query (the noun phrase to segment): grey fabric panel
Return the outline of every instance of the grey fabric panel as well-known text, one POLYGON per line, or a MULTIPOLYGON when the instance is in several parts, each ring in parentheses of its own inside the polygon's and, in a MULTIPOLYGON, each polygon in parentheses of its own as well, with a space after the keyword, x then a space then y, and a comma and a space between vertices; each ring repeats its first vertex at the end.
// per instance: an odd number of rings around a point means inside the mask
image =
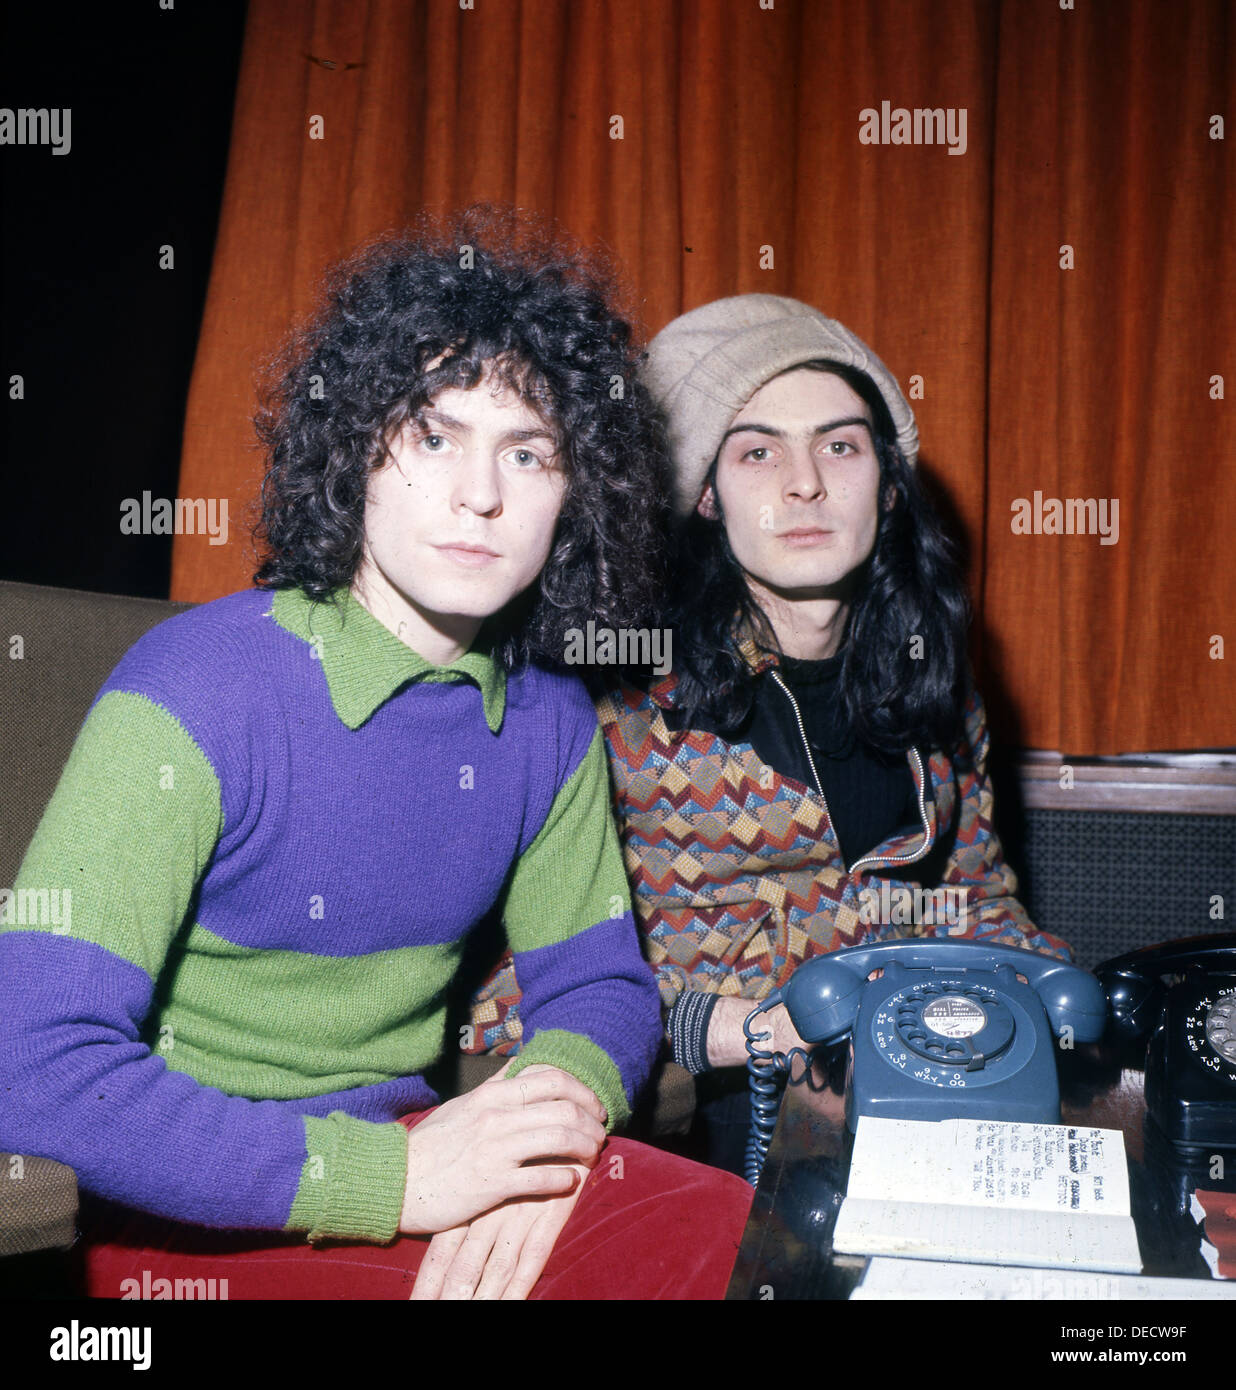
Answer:
POLYGON ((1020 845, 1005 844, 1021 881, 1019 895, 1037 925, 1069 942, 1083 966, 1090 967, 1112 955, 1172 938, 1236 930, 1236 817, 1220 815, 1042 810, 1026 810, 1020 845), (1222 896, 1224 919, 1211 918, 1211 898, 1222 896))
POLYGON ((0 581, 0 788, 0 886, 11 885, 95 694, 125 651, 150 627, 194 605, 0 581), (22 660, 11 659, 12 638, 19 635, 25 644, 22 660))

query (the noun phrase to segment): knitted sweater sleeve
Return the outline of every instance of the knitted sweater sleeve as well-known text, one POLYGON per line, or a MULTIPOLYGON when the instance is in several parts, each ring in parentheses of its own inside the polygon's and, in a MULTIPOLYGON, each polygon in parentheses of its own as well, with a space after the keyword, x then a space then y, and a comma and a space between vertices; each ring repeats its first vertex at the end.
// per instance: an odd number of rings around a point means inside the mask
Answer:
POLYGON ((608 765, 595 713, 581 686, 572 681, 561 777, 547 816, 515 868, 505 903, 505 922, 522 996, 520 1014, 524 1043, 508 1075, 535 1063, 552 1064, 578 1077, 596 1093, 608 1110, 610 1128, 628 1118, 632 1100, 651 1070, 662 1038, 659 1001, 654 977, 640 950, 619 843, 611 814, 608 765))
POLYGON ((0 1148, 51 1157, 73 1167, 83 1188, 155 1215, 204 1225, 306 1232, 309 1239, 344 1238, 387 1242, 396 1234, 406 1178, 406 1131, 397 1123, 377 1124, 337 1112, 325 1117, 302 1116, 285 1104, 226 1094, 177 1069, 174 1036, 151 1037, 148 1024, 161 975, 175 968, 175 943, 224 826, 219 781, 199 746, 170 712, 142 694, 110 690, 91 709, 19 872, 12 898, 0 919, 0 1141, 0 1148), (41 911, 55 892, 59 912, 41 911))

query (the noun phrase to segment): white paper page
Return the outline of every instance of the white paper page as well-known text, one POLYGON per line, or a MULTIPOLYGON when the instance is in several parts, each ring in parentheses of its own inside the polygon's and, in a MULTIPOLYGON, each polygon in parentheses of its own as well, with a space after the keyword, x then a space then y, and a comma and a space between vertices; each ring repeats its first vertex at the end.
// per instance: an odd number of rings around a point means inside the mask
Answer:
POLYGON ((838 1216, 832 1244, 838 1252, 1081 1270, 1140 1273, 1141 1261, 1130 1205, 1123 1137, 1118 1130, 959 1119, 929 1122, 861 1117, 857 1129, 846 1196, 838 1216))
POLYGON ((834 1229, 833 1246, 837 1252, 894 1256, 916 1260, 942 1259, 1016 1266, 1139 1273, 1143 1265, 1131 1216, 1057 1211, 1051 1212, 983 1206, 935 1205, 846 1197, 834 1229))
POLYGON ((983 1264, 963 1264, 934 1260, 911 1260, 880 1257, 871 1261, 859 1287, 851 1295, 852 1300, 955 1299, 976 1300, 1071 1300, 1075 1301, 1177 1299, 1200 1300, 1236 1299, 1236 1284, 1198 1279, 1176 1279, 1104 1273, 1015 1268, 983 1264))
POLYGON ((931 1122, 861 1117, 858 1122, 847 1190, 848 1196, 880 1200, 1049 1211, 1064 1211, 1127 1215, 1130 1211, 1127 1166, 1121 1132, 1087 1127, 957 1119, 931 1122))

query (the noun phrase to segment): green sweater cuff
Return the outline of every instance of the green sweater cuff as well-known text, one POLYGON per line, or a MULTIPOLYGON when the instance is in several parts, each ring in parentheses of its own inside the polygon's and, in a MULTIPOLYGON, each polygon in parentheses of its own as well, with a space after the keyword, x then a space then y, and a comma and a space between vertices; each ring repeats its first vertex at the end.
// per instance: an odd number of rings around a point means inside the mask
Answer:
POLYGON ((571 1074, 591 1089, 605 1106, 608 1115, 607 1132, 625 1123, 631 1113, 618 1068, 607 1054, 587 1037, 566 1030, 552 1029, 537 1032, 514 1060, 506 1076, 513 1077, 530 1065, 551 1065, 571 1074))
POLYGON ((325 1117, 304 1116, 307 1156, 285 1230, 306 1232, 309 1242, 339 1239, 388 1243, 397 1235, 407 1179, 407 1129, 399 1122, 373 1123, 336 1111, 325 1117))

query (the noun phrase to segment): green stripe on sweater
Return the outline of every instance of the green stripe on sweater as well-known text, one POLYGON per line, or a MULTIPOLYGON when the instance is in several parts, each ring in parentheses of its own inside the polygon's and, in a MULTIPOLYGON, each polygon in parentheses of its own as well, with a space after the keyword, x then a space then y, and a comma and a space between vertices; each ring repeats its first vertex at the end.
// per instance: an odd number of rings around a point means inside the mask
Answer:
POLYGON ((442 992, 457 970, 463 941, 338 957, 236 945, 196 925, 169 959, 168 980, 143 1032, 172 1069, 187 1072, 203 1084, 254 1098, 289 1099, 366 1086, 421 1072, 442 1053, 446 1007, 442 992), (411 1006, 417 998, 426 1001, 418 1010, 411 1006))
POLYGON ((4 923, 0 929, 50 930, 96 944, 142 968, 154 981, 223 827, 219 781, 197 744, 174 717, 142 695, 112 691, 98 701, 81 729, 57 787, 19 870, 16 888, 71 890, 71 922, 66 933, 63 925, 4 923))
POLYGON ((517 952, 560 943, 602 921, 619 917, 630 908, 629 888, 610 808, 609 771, 599 727, 584 758, 556 795, 544 825, 516 867, 505 903, 504 918, 510 946, 517 952), (590 839, 581 838, 580 828, 585 826, 597 829, 590 839))

